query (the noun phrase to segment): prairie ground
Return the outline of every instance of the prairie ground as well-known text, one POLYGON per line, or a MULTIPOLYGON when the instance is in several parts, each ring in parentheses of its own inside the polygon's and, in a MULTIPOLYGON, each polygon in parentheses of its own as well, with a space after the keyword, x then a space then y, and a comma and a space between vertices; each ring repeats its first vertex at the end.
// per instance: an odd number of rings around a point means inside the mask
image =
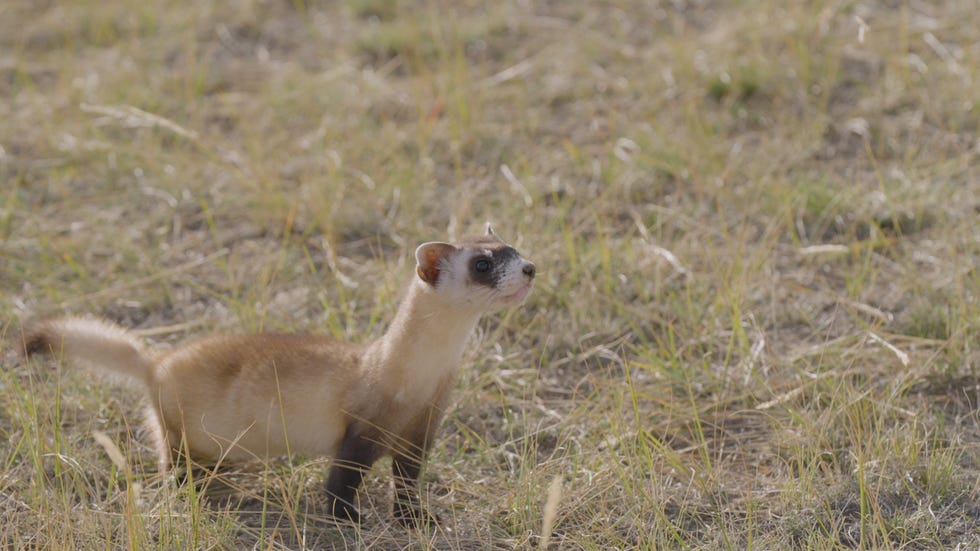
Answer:
POLYGON ((542 1, 276 0, 67 2, 8 0, 0 4, 0 253, 0 543, 10 549, 346 549, 505 549, 549 546, 564 549, 978 549, 980 542, 980 6, 976 1, 542 1), (426 469, 426 500, 443 521, 435 531, 405 531, 391 522, 389 476, 379 463, 360 492, 363 526, 335 525, 325 516, 322 488, 328 459, 297 457, 184 486, 157 474, 139 426, 142 402, 137 392, 16 354, 23 324, 64 313, 99 315, 135 329, 157 348, 215 332, 314 331, 361 341, 381 334, 412 271, 415 245, 479 231, 487 220, 539 267, 538 284, 525 306, 485 318, 467 351, 453 401, 426 469))

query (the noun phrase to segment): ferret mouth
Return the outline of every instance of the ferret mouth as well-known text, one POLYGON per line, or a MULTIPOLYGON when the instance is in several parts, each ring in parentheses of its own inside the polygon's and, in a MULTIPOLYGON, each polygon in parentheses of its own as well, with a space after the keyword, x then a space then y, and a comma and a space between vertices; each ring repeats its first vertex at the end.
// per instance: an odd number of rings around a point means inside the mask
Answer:
POLYGON ((515 292, 504 296, 503 299, 505 302, 512 303, 522 303, 527 297, 531 290, 533 286, 533 282, 529 282, 523 286, 515 292))

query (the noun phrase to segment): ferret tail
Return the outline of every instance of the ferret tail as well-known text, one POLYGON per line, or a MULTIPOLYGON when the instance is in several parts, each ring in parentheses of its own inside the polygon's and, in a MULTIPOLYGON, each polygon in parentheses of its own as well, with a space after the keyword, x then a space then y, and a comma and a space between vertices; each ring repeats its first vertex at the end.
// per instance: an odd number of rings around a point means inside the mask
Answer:
POLYGON ((153 385, 153 362, 151 356, 139 340, 120 326, 99 319, 83 317, 68 317, 45 321, 35 325, 26 332, 24 340, 24 351, 26 355, 49 354, 95 371, 149 386, 153 385))

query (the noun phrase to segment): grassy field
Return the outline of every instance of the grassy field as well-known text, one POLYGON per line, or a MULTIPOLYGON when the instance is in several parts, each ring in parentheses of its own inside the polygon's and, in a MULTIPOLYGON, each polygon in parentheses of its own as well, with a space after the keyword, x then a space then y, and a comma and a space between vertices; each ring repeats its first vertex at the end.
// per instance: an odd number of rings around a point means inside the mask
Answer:
POLYGON ((980 6, 975 0, 754 2, 608 0, 603 2, 349 0, 338 2, 268 0, 67 2, 10 0, 0 5, 0 545, 12 549, 157 549, 536 548, 547 538, 555 549, 979 549, 980 531, 980 6), (407 532, 391 522, 389 476, 379 463, 361 491, 362 527, 335 526, 324 513, 325 458, 294 458, 183 487, 154 472, 152 454, 139 431, 141 403, 138 393, 16 354, 21 327, 30 320, 67 312, 100 315, 134 328, 159 348, 210 332, 315 331, 361 341, 381 333, 413 268, 411 253, 418 243, 473 233, 486 221, 538 265, 539 281, 526 306, 486 318, 468 350, 453 402, 426 469, 427 502, 443 521, 434 532, 407 532))

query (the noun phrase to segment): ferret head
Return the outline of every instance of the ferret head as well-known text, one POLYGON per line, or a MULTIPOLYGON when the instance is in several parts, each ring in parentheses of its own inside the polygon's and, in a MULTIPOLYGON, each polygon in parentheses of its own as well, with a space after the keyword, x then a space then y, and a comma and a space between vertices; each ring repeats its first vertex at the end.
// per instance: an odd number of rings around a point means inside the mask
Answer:
POLYGON ((464 238, 455 244, 432 242, 421 244, 416 251, 418 277, 441 297, 453 305, 468 306, 481 310, 491 311, 522 303, 532 288, 535 275, 535 265, 522 258, 518 252, 495 235, 489 223, 483 236, 464 238))

